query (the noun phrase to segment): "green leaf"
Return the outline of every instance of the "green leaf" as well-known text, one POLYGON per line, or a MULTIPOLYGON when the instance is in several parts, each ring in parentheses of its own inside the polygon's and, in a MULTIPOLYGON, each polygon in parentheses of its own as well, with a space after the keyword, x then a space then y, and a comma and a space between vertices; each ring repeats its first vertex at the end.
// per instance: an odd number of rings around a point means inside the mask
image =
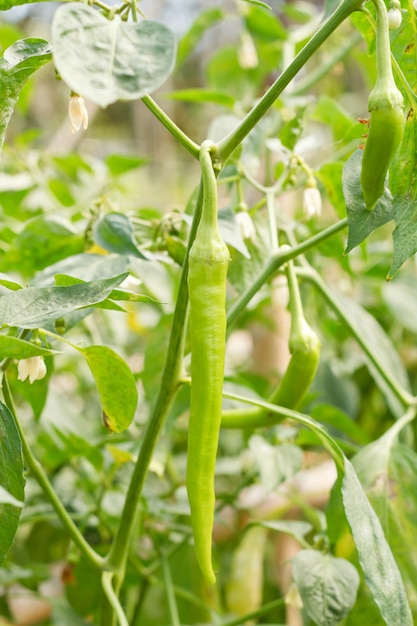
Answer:
POLYGON ((372 211, 367 210, 364 200, 360 179, 363 151, 357 149, 346 163, 343 169, 343 190, 347 209, 348 227, 348 241, 346 251, 348 253, 368 237, 374 231, 394 218, 394 211, 392 197, 387 187, 382 197, 378 201, 374 210, 372 211))
POLYGON ((397 322, 412 333, 417 334, 417 319, 416 315, 417 305, 417 284, 413 275, 401 273, 394 282, 385 283, 382 288, 382 296, 386 305, 397 322))
POLYGON ((52 31, 54 61, 58 71, 70 88, 77 93, 104 107, 118 100, 134 100, 152 92, 162 85, 171 72, 174 64, 176 45, 173 33, 161 23, 149 20, 138 23, 126 23, 117 15, 110 21, 89 5, 78 3, 69 3, 58 8, 53 18, 52 31))
POLYGON ((9 504, 15 507, 22 508, 24 504, 24 503, 17 499, 13 496, 5 489, 0 485, 0 505, 5 504, 9 504))
POLYGON ((119 176, 124 174, 132 170, 147 164, 149 161, 149 159, 145 157, 139 157, 131 155, 125 155, 113 154, 108 156, 105 160, 107 166, 111 175, 115 176, 119 176))
POLYGON ((282 444, 278 446, 271 446, 265 439, 259 435, 253 435, 249 441, 249 449, 253 457, 260 474, 261 482, 266 491, 270 491, 290 478, 300 470, 302 466, 303 454, 301 448, 297 446, 289 444, 282 444))
POLYGON ((413 620, 399 570, 385 537, 378 519, 366 496, 350 461, 346 457, 344 462, 345 472, 342 482, 342 495, 346 516, 358 551, 359 561, 365 576, 365 580, 380 610, 382 616, 388 626, 413 626, 413 620))
POLYGON ((330 127, 333 133, 333 136, 336 141, 342 140, 347 132, 356 124, 352 119, 342 108, 335 99, 323 94, 319 99, 315 107, 313 114, 313 118, 324 123, 330 127))
POLYGON ((224 15, 224 11, 218 7, 213 7, 200 13, 189 30, 180 41, 178 46, 177 63, 177 69, 181 66, 194 49, 200 42, 206 30, 213 26, 223 19, 224 15))
MULTIPOLYGON (((366 338, 368 347, 372 352, 375 357, 394 380, 398 382, 405 390, 410 391, 410 386, 406 370, 391 340, 373 316, 371 315, 355 301, 340 294, 337 294, 337 298, 349 321, 353 328, 366 338)), ((368 368, 375 382, 384 394, 393 413, 398 417, 402 415, 403 411, 403 407, 382 378, 379 373, 369 359, 365 356, 368 368)))
POLYGON ((24 500, 24 488, 25 484, 24 473, 24 467, 20 437, 13 418, 8 408, 0 401, 0 487, 4 490, 13 498, 19 502, 18 506, 12 503, 0 502, 0 566, 3 562, 7 553, 12 545, 18 527, 21 511, 21 504, 24 500))
POLYGON ((139 249, 137 245, 134 237, 132 224, 126 215, 119 213, 107 213, 94 224, 93 231, 93 237, 95 242, 103 248, 111 252, 125 255, 130 254, 142 259, 147 259, 139 249))
POLYGON ((395 201, 396 212, 395 217, 396 227, 393 234, 393 240, 394 248, 392 264, 386 279, 390 280, 395 276, 403 264, 417 252, 417 195, 414 191, 413 196, 397 197, 395 201))
POLYGON ((57 352, 37 345, 12 336, 0 335, 0 359, 9 358, 20 359, 24 359, 36 356, 48 356, 57 354, 57 352))
POLYGON ((412 449, 398 442, 400 427, 406 424, 399 421, 380 438, 364 448, 354 457, 353 463, 359 479, 379 519, 400 571, 404 582, 408 598, 416 619, 417 614, 417 591, 415 583, 417 576, 417 552, 415 544, 415 530, 417 522, 417 500, 415 487, 417 482, 417 455, 412 449))
POLYGON ((340 163, 329 163, 322 166, 316 175, 324 187, 326 194, 331 204, 335 209, 337 214, 341 219, 345 217, 346 211, 346 206, 343 194, 342 181, 342 175, 343 165, 340 163))
POLYGON ((18 283, 13 279, 9 278, 6 274, 0 272, 0 285, 5 287, 10 290, 15 291, 22 289, 23 287, 24 286, 19 283, 18 283))
POLYGON ((91 306, 106 299, 113 288, 118 286, 129 275, 126 273, 113 278, 93 281, 66 287, 32 287, 8 294, 0 298, 0 325, 15 326, 22 328, 39 328, 77 309, 91 306))
POLYGON ((125 361, 109 347, 103 346, 91 346, 80 350, 85 357, 96 382, 103 411, 104 425, 114 432, 120 432, 128 428, 132 421, 137 407, 138 395, 136 384, 132 373, 125 361))
MULTIPOLYGON (((0 118, 0 152, 2 147, 6 130, 19 96, 21 90, 29 77, 38 69, 51 59, 52 55, 50 45, 45 39, 27 38, 18 41, 5 50, 3 58, 0 61, 0 91, 1 95, 0 118)), ((0 9, 6 8, 16 3, 0 0, 0 9)))
POLYGON ((287 534, 293 537, 298 541, 302 543, 306 535, 313 531, 313 525, 309 522, 294 520, 278 520, 274 521, 260 522, 259 524, 265 527, 275 531, 287 534))
POLYGON ((28 276, 32 276, 34 272, 67 257, 81 252, 85 246, 84 235, 77 232, 69 221, 59 216, 41 215, 27 221, 22 230, 13 241, 9 249, 1 261, 2 265, 5 269, 13 268, 28 276))
POLYGON ((333 626, 344 618, 354 605, 359 584, 359 574, 353 565, 344 559, 336 558, 329 554, 323 554, 315 550, 302 550, 294 557, 292 570, 305 610, 310 618, 319 626, 333 626))

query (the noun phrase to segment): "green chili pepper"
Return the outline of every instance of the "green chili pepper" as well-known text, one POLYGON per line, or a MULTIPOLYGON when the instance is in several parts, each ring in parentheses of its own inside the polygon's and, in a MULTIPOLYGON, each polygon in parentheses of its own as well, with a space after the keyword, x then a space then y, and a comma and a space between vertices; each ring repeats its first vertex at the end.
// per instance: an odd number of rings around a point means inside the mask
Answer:
POLYGON ((248 528, 233 554, 225 590, 225 599, 228 610, 238 616, 242 616, 255 611, 261 606, 262 602, 264 576, 263 567, 268 531, 267 527, 254 525, 248 528))
POLYGON ((387 173, 393 158, 401 142, 404 128, 403 105, 403 97, 395 84, 392 72, 389 33, 389 23, 387 10, 383 0, 373 0, 376 8, 376 51, 377 81, 369 97, 368 106, 370 113, 369 132, 364 151, 360 179, 366 206, 368 210, 373 210, 378 200, 383 193, 387 173))
MULTIPOLYGON (((273 404, 294 410, 299 406, 315 377, 320 359, 320 341, 305 319, 296 275, 293 263, 289 262, 286 269, 290 298, 289 307, 291 314, 291 324, 289 344, 291 358, 280 384, 267 401, 273 404)), ((285 417, 260 409, 236 409, 224 410, 222 414, 222 428, 251 428, 266 427, 281 422, 285 417)))
POLYGON ((229 252, 219 233, 217 211, 217 185, 211 157, 212 142, 204 142, 200 151, 203 191, 203 202, 202 213, 195 240, 190 250, 188 278, 190 310, 191 360, 191 390, 186 483, 191 512, 191 517, 196 555, 200 568, 207 579, 214 584, 215 580, 211 557, 215 501, 214 482, 215 466, 221 417, 226 333, 226 315, 225 310, 227 269, 230 258, 229 252))

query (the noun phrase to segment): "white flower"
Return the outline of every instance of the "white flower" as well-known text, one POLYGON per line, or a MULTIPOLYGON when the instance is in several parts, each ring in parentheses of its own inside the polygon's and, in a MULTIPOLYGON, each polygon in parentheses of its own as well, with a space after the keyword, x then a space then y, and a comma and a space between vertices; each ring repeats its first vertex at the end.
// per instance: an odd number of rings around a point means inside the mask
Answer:
POLYGON ((37 356, 24 359, 18 360, 18 380, 23 381, 28 377, 31 384, 36 380, 39 380, 45 377, 47 371, 45 363, 42 357, 37 356))
POLYGON ((308 186, 304 189, 303 204, 303 209, 306 216, 308 218, 321 215, 322 204, 321 195, 319 191, 316 186, 308 186))
POLYGON ((402 22, 402 16, 401 11, 397 8, 390 8, 388 12, 388 17, 389 29, 392 30, 398 29, 402 22))
POLYGON ((247 32, 243 32, 241 38, 241 43, 238 52, 238 61, 241 68, 246 69, 252 69, 258 67, 258 57, 257 52, 252 38, 247 32))
POLYGON ((247 211, 239 211, 235 216, 238 223, 239 224, 242 237, 245 240, 250 240, 253 244, 256 239, 256 233, 254 225, 251 217, 247 211))
POLYGON ((72 95, 70 99, 68 107, 68 111, 71 128, 73 134, 80 130, 82 125, 85 131, 88 126, 88 113, 84 101, 83 97, 76 95, 72 95))

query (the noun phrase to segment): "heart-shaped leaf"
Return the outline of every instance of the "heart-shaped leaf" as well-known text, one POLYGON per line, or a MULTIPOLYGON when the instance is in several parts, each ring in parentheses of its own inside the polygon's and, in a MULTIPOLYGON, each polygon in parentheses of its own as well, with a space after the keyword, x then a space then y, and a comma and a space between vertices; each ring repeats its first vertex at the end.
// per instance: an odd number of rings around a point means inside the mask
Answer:
POLYGON ((56 11, 52 26, 53 50, 54 62, 61 76, 73 91, 104 107, 118 100, 133 100, 155 91, 166 79, 173 69, 176 51, 176 42, 172 31, 159 22, 145 20, 139 23, 126 23, 117 15, 111 20, 107 19, 96 10, 87 4, 71 3, 62 6, 56 11))

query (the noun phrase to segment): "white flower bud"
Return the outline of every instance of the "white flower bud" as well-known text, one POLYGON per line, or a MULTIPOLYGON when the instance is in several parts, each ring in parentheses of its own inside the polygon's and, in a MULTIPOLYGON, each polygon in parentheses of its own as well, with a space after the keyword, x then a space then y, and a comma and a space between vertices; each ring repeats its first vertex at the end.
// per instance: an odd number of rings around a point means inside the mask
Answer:
POLYGON ((388 17, 389 29, 392 30, 398 29, 402 22, 402 15, 400 10, 396 8, 390 8, 388 12, 388 17))
POLYGON ((45 363, 42 357, 37 356, 24 359, 18 360, 18 380, 23 381, 28 377, 31 384, 36 380, 39 380, 45 377, 47 371, 45 363))
POLYGON ((308 218, 321 215, 322 204, 321 195, 319 191, 316 186, 308 186, 304 189, 303 204, 303 209, 306 216, 308 218))
POLYGON ((258 57, 257 52, 252 38, 247 32, 243 32, 241 38, 241 43, 238 52, 238 61, 241 68, 246 69, 252 69, 258 67, 258 57))
POLYGON ((240 227, 242 238, 245 240, 250 240, 253 244, 256 239, 256 231, 251 217, 247 211, 239 211, 235 216, 238 223, 240 227))
POLYGON ((84 101, 83 97, 76 95, 72 95, 70 99, 68 107, 68 111, 71 128, 73 134, 80 130, 81 126, 86 130, 88 126, 88 113, 84 101))

